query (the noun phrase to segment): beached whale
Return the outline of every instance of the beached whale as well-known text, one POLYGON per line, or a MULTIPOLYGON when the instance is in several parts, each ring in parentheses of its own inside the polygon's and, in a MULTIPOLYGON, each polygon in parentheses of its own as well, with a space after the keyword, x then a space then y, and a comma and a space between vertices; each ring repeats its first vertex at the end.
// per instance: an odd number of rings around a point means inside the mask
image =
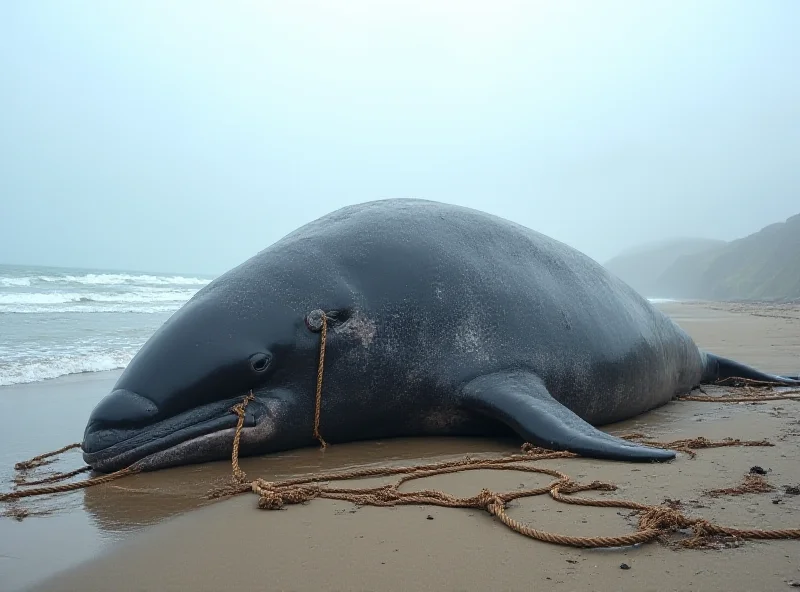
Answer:
POLYGON ((314 445, 315 392, 320 335, 313 323, 313 311, 324 310, 329 323, 321 411, 321 430, 328 443, 418 435, 513 435, 537 445, 596 458, 632 461, 664 461, 675 453, 620 440, 594 427, 638 416, 701 384, 731 375, 797 385, 795 380, 767 374, 700 350, 686 333, 640 295, 593 260, 566 245, 513 222, 471 209, 424 200, 398 199, 371 202, 343 208, 303 226, 204 287, 154 333, 123 372, 113 391, 96 406, 88 421, 83 441, 84 460, 97 471, 113 471, 137 461, 143 470, 229 458, 237 416, 229 410, 251 390, 256 397, 247 407, 240 454, 246 456, 314 445))

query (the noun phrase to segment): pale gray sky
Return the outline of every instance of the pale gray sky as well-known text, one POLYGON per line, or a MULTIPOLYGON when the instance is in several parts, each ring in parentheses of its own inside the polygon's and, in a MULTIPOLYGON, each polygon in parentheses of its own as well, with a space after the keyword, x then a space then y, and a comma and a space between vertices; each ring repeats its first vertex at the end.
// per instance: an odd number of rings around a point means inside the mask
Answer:
POLYGON ((154 0, 29 2, 9 0, 0 6, 0 262, 219 273, 240 262, 298 226, 345 204, 390 197, 419 197, 466 205, 502 215, 566 242, 603 262, 631 244, 672 236, 738 237, 800 211, 800 1, 522 1, 360 0, 347 2, 154 0))

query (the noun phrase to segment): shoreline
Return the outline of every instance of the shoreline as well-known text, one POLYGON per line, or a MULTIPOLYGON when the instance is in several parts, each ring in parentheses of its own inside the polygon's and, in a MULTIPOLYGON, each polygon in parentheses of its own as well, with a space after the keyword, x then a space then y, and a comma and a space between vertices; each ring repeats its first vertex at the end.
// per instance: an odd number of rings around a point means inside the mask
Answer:
MULTIPOLYGON (((105 485, 20 505, 56 509, 52 516, 0 521, 0 578, 9 589, 94 590, 113 578, 115 589, 295 589, 528 589, 542 583, 559 590, 589 589, 601 580, 608 589, 786 589, 786 578, 800 580, 796 562, 786 559, 800 553, 798 541, 746 542, 739 548, 720 551, 672 551, 655 544, 617 551, 583 551, 546 545, 510 532, 483 512, 432 507, 356 508, 349 503, 319 500, 278 512, 257 511, 252 494, 214 503, 202 499, 207 490, 230 474, 229 461, 131 476, 105 485), (722 572, 717 552, 737 558, 736 568, 722 572), (623 560, 633 569, 618 569, 623 560)), ((603 428, 612 433, 644 431, 660 439, 700 436, 774 440, 776 447, 702 450, 694 462, 682 457, 667 465, 640 466, 582 459, 541 463, 585 481, 597 478, 614 482, 623 488, 611 496, 657 504, 667 498, 698 499, 698 488, 736 486, 751 465, 768 467, 768 480, 779 487, 798 480, 795 468, 800 457, 800 402, 780 401, 756 405, 672 403, 629 421, 603 428)), ((8 443, 0 455, 0 474, 7 485, 14 462, 80 439, 86 415, 122 371, 63 376, 44 382, 0 387, 0 417, 7 418, 8 443)), ((740 310, 732 303, 669 302, 656 305, 693 335, 699 346, 772 372, 788 374, 800 371, 800 306, 778 317, 751 304, 740 310)), ((242 468, 250 475, 272 479, 369 464, 431 462, 470 454, 513 452, 516 444, 492 440, 420 438, 341 445, 324 453, 312 448, 264 458, 242 459, 242 468)), ((690 511, 731 526, 771 528, 800 526, 800 496, 785 496, 775 505, 774 493, 700 501, 706 507, 690 511)), ((595 508, 566 509, 536 498, 509 508, 509 515, 539 528, 571 534, 620 534, 634 531, 625 517, 595 508)), ((474 495, 482 486, 505 492, 523 483, 541 485, 543 480, 514 473, 475 471, 421 480, 412 488, 437 487, 457 495, 474 495)), ((78 453, 67 455, 64 465, 79 465, 78 453)))
POLYGON ((6 390, 15 390, 25 388, 33 388, 39 386, 45 388, 54 387, 87 381, 88 382, 98 380, 116 380, 125 368, 114 368, 114 369, 95 371, 86 371, 70 373, 34 381, 22 382, 0 385, 0 397, 6 390))

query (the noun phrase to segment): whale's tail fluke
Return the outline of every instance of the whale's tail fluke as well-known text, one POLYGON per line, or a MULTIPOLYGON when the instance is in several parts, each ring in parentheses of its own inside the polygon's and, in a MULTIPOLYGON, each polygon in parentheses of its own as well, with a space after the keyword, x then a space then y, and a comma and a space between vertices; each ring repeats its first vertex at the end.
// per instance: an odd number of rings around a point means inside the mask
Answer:
POLYGON ((784 376, 769 374, 732 360, 709 353, 705 352, 706 361, 701 383, 707 384, 730 378, 741 378, 756 381, 766 382, 784 386, 800 386, 800 377, 796 376, 784 376))

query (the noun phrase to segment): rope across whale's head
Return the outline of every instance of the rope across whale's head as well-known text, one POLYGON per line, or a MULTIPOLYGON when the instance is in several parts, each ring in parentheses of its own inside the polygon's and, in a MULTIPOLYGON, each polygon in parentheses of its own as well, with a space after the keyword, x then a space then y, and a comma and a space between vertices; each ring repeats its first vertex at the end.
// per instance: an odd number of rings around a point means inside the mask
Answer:
MULTIPOLYGON (((197 301, 191 301, 160 328, 142 348, 121 375, 114 388, 94 409, 86 425, 82 447, 85 461, 96 470, 110 472, 140 461, 149 469, 222 459, 229 453, 228 445, 238 420, 229 409, 251 391, 254 395, 243 420, 246 433, 242 446, 261 452, 269 452, 270 441, 280 436, 287 426, 283 418, 312 413, 317 384, 321 379, 319 338, 325 339, 328 317, 320 310, 311 309, 304 316, 275 304, 269 312, 231 313, 215 304, 219 299, 208 302, 201 295, 197 301)), ((307 421, 312 418, 296 417, 296 422, 307 421)), ((313 421, 319 426, 319 410, 313 421)), ((322 442, 318 429, 313 434, 322 442)))

